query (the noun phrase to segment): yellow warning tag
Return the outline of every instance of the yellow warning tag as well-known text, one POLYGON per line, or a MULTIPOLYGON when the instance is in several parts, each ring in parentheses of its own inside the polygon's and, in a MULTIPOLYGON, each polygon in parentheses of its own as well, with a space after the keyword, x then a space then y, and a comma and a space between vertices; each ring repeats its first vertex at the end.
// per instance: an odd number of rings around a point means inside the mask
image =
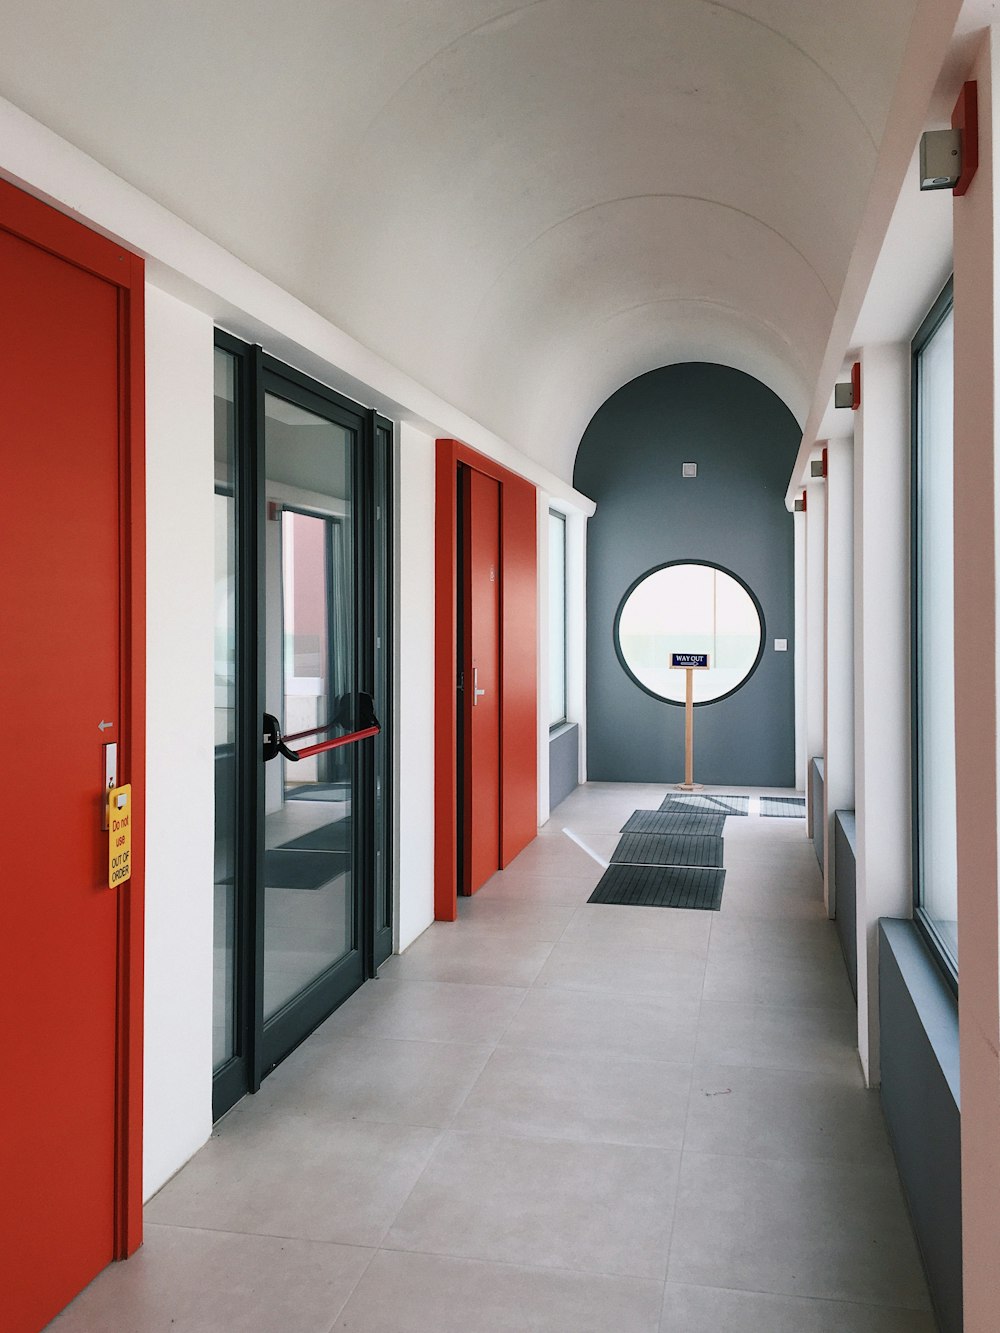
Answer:
POLYGON ((109 839, 109 887, 115 887, 130 879, 131 875, 131 785, 127 784, 110 790, 108 794, 109 804, 108 815, 109 839))

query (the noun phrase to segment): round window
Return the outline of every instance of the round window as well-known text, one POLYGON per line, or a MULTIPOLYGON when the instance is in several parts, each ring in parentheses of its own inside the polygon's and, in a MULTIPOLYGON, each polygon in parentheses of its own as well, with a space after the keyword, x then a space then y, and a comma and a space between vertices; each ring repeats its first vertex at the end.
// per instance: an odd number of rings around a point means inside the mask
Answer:
POLYGON ((624 670, 642 690, 668 703, 683 704, 685 700, 686 671, 670 668, 671 654, 708 654, 708 668, 693 672, 693 697, 696 705, 723 699, 740 688, 755 670, 763 653, 764 625, 761 606, 747 585, 734 574, 706 562, 677 560, 650 570, 630 587, 619 606, 614 625, 615 648, 624 670))

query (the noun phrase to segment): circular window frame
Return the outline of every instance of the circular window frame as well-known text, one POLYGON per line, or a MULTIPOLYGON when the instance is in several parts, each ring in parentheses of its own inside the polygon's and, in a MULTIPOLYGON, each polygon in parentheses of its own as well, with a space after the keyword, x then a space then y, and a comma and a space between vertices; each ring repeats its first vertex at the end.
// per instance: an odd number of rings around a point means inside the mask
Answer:
POLYGON ((726 574, 742 587, 752 601, 759 619, 761 631, 759 648, 755 660, 747 673, 736 686, 726 692, 711 699, 693 702, 693 708, 699 708, 714 705, 731 697, 744 687, 754 675, 762 660, 767 639, 765 615, 760 600, 746 581, 733 571, 714 561, 691 558, 683 558, 667 561, 646 570, 632 582, 620 600, 613 622, 612 639, 615 653, 624 672, 633 683, 648 696, 672 707, 685 708, 685 701, 670 699, 657 693, 639 680, 628 664, 621 649, 619 633, 620 618, 628 600, 637 587, 649 578, 662 570, 680 565, 707 567, 726 574))

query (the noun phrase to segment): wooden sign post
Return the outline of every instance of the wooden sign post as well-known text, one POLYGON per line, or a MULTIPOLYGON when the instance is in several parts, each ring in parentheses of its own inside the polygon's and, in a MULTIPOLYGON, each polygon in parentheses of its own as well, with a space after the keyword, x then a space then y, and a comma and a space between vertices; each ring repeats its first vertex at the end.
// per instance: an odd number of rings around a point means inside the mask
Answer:
POLYGON ((695 670, 709 670, 709 655, 705 653, 683 653, 671 652, 670 657, 670 669, 684 669, 686 674, 685 709, 685 781, 676 785, 679 790, 692 791, 701 789, 702 784, 696 784, 693 779, 693 674, 695 670))

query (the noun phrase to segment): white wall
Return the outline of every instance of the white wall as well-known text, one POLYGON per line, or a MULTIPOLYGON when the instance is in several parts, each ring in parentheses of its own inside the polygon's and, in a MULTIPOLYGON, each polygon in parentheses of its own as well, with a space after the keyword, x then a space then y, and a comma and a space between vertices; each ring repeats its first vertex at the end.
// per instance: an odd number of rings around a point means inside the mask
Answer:
POLYGON ((213 493, 213 326, 210 318, 148 285, 146 293, 147 421, 147 820, 144 1129, 144 1194, 149 1197, 199 1148, 211 1132, 213 929, 214 769, 213 692, 213 493))
POLYGON ((396 665, 398 756, 396 780, 399 859, 396 880, 398 887, 397 917, 398 949, 405 949, 434 919, 434 777, 435 441, 406 423, 400 427, 399 462, 397 552, 398 569, 396 665))

